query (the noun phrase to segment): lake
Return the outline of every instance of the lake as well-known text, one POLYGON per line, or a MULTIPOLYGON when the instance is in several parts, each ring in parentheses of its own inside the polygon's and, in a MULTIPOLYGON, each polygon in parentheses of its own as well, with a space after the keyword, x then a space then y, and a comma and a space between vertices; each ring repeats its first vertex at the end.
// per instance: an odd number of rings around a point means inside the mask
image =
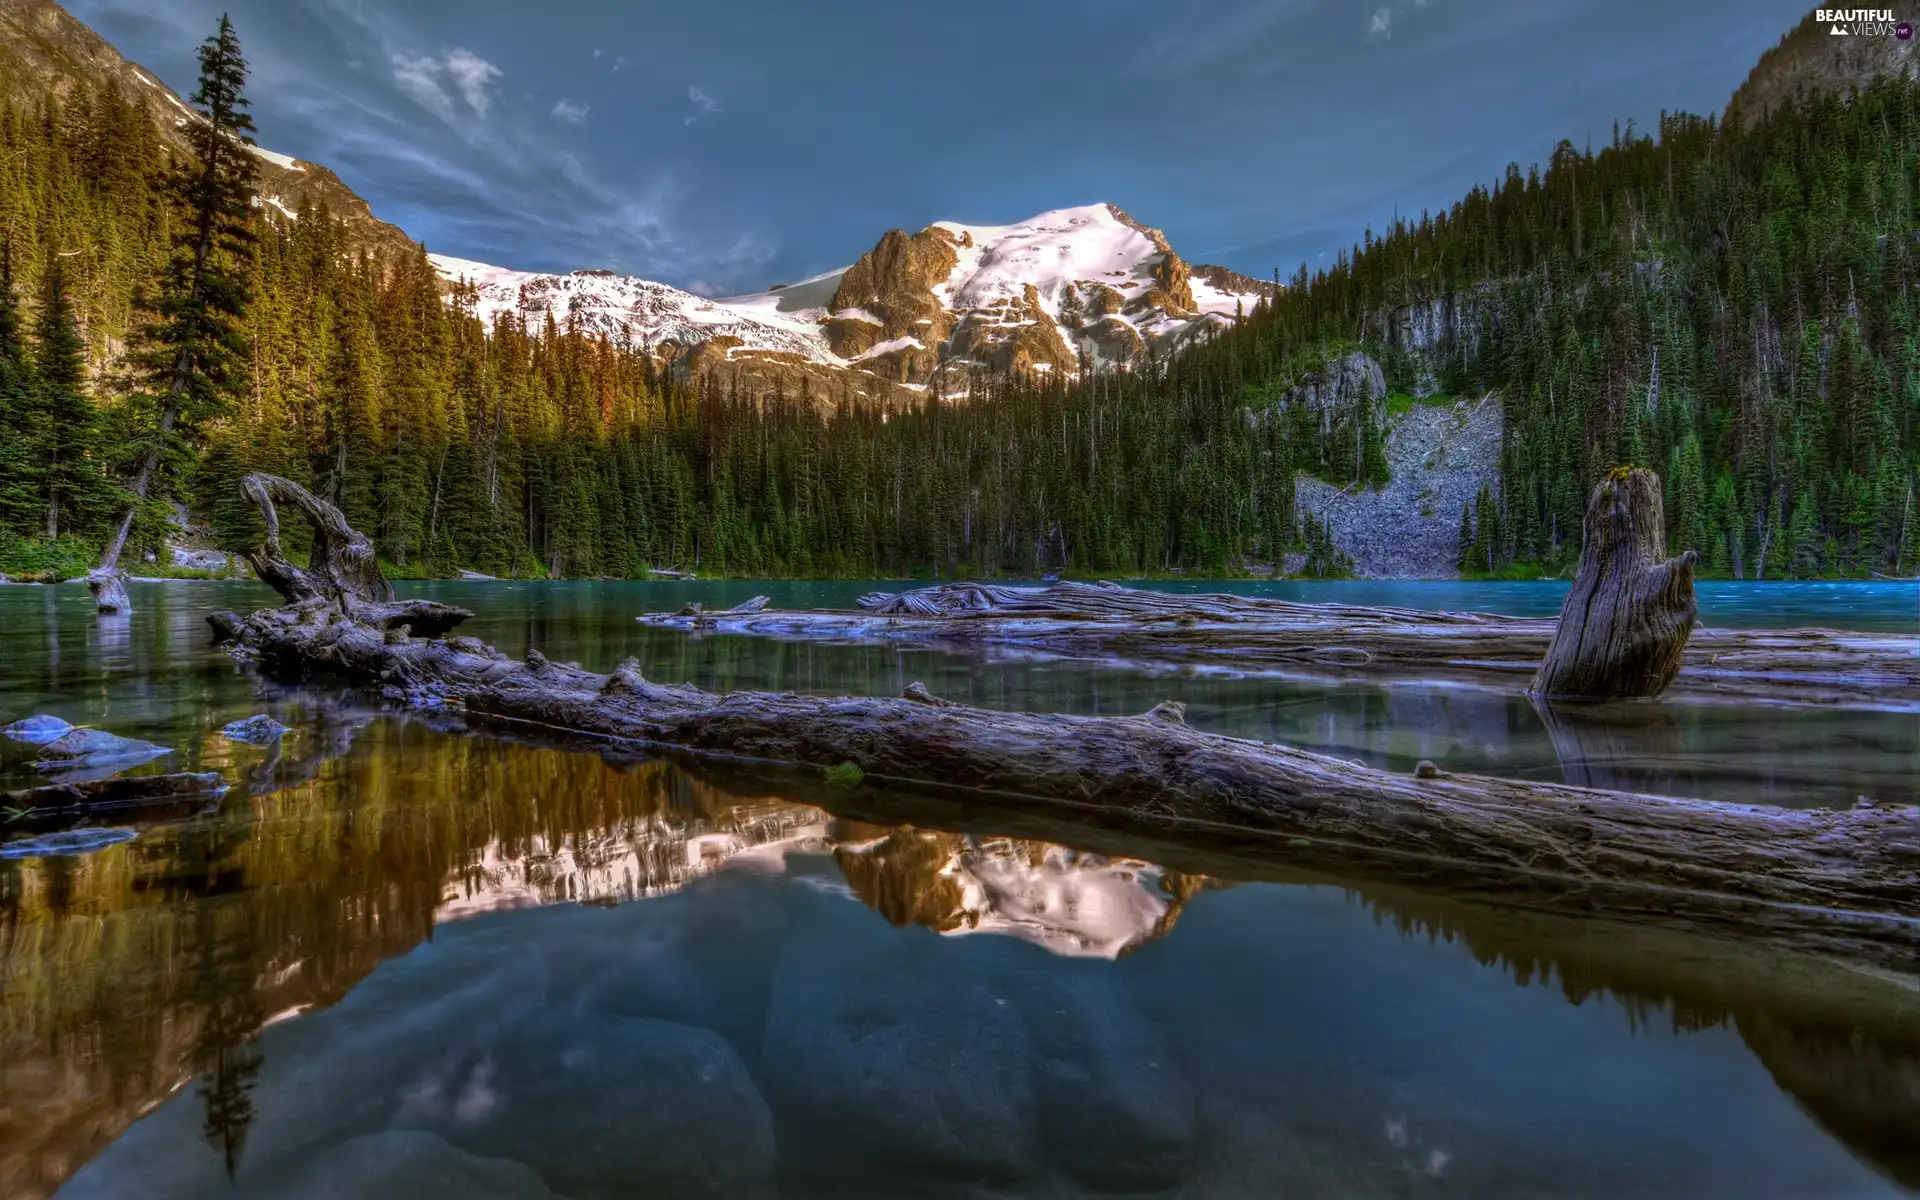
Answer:
MULTIPOLYGON (((252 583, 133 584, 131 618, 97 620, 83 586, 0 588, 0 722, 42 711, 174 748, 148 770, 221 770, 234 786, 218 800, 135 825, 136 838, 83 856, 0 858, 0 1195, 97 1197, 1270 1196, 1884 1197, 1920 1194, 1920 991, 1912 982, 1680 935, 1515 912, 1299 875, 1260 859, 1205 854, 1043 817, 860 790, 829 811, 740 772, 486 739, 337 690, 261 682, 209 645, 205 613, 272 601, 252 583), (266 711, 293 728, 277 752, 228 742, 221 725, 266 711)), ((896 695, 908 682, 982 706, 1122 714, 1184 700, 1190 724, 1403 769, 1424 757, 1455 769, 1801 806, 1920 798, 1920 714, 1708 703, 1661 703, 1614 739, 1608 761, 1565 761, 1525 698, 1454 684, 1341 684, 1122 669, 892 645, 788 644, 640 628, 638 613, 770 595, 778 606, 844 607, 879 583, 485 583, 402 585, 477 610, 463 633, 600 669, 635 654, 650 679, 714 687, 896 695)), ((1897 584, 1701 584, 1705 623, 1913 631, 1917 590, 1897 584)), ((1551 615, 1564 584, 1178 583, 1291 598, 1551 615)), ((0 787, 36 783, 29 748, 0 742, 0 787)))

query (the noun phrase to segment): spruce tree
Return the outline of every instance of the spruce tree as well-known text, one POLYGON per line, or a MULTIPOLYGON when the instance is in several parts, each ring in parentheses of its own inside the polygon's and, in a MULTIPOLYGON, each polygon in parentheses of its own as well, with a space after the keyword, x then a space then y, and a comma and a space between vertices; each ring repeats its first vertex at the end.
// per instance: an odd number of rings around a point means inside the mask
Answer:
POLYGON ((44 514, 45 535, 50 539, 88 528, 110 502, 110 490, 95 456, 98 418, 85 386, 85 348, 61 263, 56 259, 44 273, 44 289, 36 322, 35 385, 38 397, 30 439, 36 469, 39 506, 44 514))
POLYGON ((0 532, 24 535, 37 531, 40 515, 38 465, 31 453, 30 435, 36 424, 35 408, 38 398, 33 385, 32 368, 22 336, 20 315, 12 277, 11 243, 0 249, 0 532))
POLYGON ((217 32, 201 47, 199 85, 192 97, 202 116, 185 130, 194 158, 173 170, 165 184, 182 222, 154 304, 158 319, 141 330, 138 361, 147 382, 142 398, 148 408, 129 488, 131 495, 101 558, 101 569, 116 567, 141 504, 156 498, 156 481, 164 485, 163 468, 181 461, 199 424, 225 410, 243 386, 246 344, 243 322, 251 297, 244 272, 256 238, 251 226, 255 166, 251 151, 253 126, 242 91, 248 70, 230 21, 223 14, 217 32))

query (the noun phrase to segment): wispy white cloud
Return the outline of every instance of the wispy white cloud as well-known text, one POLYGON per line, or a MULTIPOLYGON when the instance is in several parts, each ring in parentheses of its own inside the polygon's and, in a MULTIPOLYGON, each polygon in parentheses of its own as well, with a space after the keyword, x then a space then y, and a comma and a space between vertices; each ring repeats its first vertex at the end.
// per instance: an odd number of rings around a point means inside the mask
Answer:
POLYGON ((1393 12, 1388 8, 1382 7, 1375 10, 1371 17, 1367 37, 1376 39, 1391 37, 1393 12))
POLYGON ((394 83, 404 94, 444 118, 453 116, 453 100, 446 87, 452 88, 476 116, 485 118, 493 106, 492 84, 504 74, 499 67, 464 49, 454 47, 440 55, 412 55, 402 52, 391 53, 394 83))
POLYGON ((488 89, 503 73, 497 66, 463 49, 456 48, 447 52, 444 59, 446 71, 471 109, 479 116, 486 117, 491 105, 491 98, 488 89))
POLYGON ((575 103, 563 98, 555 102, 550 115, 557 119, 570 124, 583 125, 590 112, 590 105, 586 103, 575 103))
POLYGON ((451 99, 441 87, 438 76, 440 63, 431 56, 414 57, 399 53, 392 55, 393 81, 400 91, 421 105, 445 117, 451 116, 451 99))
POLYGON ((699 85, 693 85, 688 88, 688 98, 695 106, 695 112, 684 120, 683 124, 691 125, 703 117, 719 113, 724 111, 719 101, 699 85))

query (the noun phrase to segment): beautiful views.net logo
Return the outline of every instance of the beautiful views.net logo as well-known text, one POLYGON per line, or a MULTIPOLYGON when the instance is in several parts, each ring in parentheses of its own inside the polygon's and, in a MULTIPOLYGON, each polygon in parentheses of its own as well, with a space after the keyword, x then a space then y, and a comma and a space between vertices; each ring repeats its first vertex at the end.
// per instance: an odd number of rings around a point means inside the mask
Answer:
POLYGON ((1914 33, 1911 23, 1896 20, 1892 9, 1816 9, 1815 18, 1817 22, 1829 25, 1831 36, 1894 36, 1902 40, 1909 40, 1914 33))

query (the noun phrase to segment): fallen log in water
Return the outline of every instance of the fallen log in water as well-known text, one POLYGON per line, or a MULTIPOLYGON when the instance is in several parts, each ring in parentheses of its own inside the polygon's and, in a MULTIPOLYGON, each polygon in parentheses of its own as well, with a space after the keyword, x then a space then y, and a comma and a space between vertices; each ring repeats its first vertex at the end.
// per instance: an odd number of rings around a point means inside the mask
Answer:
POLYGON ((173 807, 185 803, 197 803, 219 795, 225 788, 225 781, 219 774, 182 772, 156 775, 128 776, 78 783, 54 784, 0 793, 0 809, 7 813, 7 828, 41 828, 48 820, 86 816, 108 811, 123 815, 130 810, 173 807))
POLYGON ((425 706, 463 705, 469 722, 667 747, 718 758, 830 768, 849 763, 890 786, 1051 806, 1097 824, 1283 846, 1303 867, 1551 911, 1613 916, 1767 939, 1782 946, 1910 967, 1920 952, 1920 809, 1864 806, 1846 811, 1792 810, 1675 799, 1423 770, 1407 776, 1279 746, 1193 731, 1172 704, 1132 719, 988 711, 937 700, 916 684, 900 698, 841 698, 740 692, 724 696, 646 681, 632 659, 604 675, 549 661, 535 651, 519 663, 471 638, 414 639, 330 613, 319 619, 274 609, 240 621, 237 652, 273 672, 379 685, 390 697, 425 706))
MULTIPOLYGON (((1481 683, 1518 692, 1527 688, 1554 638, 1557 619, 1301 602, 1225 594, 1182 594, 1068 581, 1040 587, 966 583, 866 596, 859 612, 818 610, 652 614, 637 619, 650 626, 787 639, 846 641, 904 640, 968 651, 987 649, 1147 667, 1212 669, 1336 678, 1425 678, 1481 683)), ((1814 629, 1749 630, 1693 629, 1669 695, 1895 709, 1920 709, 1920 637, 1814 629)))

